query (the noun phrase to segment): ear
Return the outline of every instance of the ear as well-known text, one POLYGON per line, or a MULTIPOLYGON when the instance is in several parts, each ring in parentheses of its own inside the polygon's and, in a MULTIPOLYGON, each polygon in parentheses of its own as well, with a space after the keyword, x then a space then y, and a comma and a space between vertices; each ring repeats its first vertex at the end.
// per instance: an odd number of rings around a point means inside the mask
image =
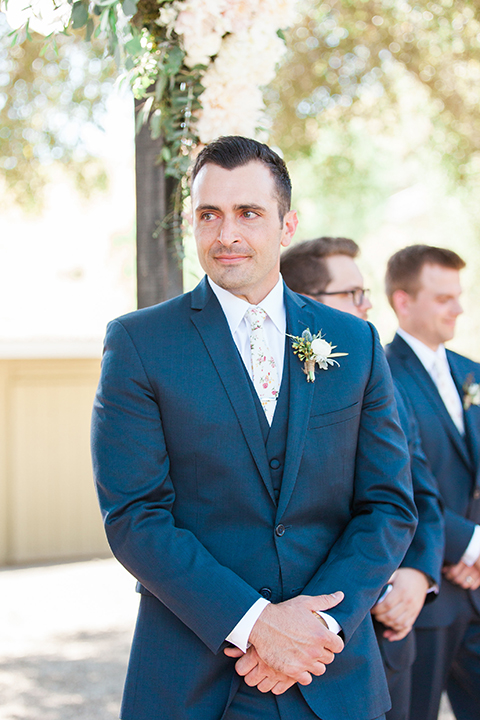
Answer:
POLYGON ((406 318, 409 314, 411 300, 411 296, 406 292, 402 290, 396 290, 392 296, 392 304, 394 311, 399 318, 406 318))
POLYGON ((283 225, 281 245, 286 248, 290 243, 296 231, 298 224, 298 219, 296 211, 292 210, 286 213, 283 219, 283 225))

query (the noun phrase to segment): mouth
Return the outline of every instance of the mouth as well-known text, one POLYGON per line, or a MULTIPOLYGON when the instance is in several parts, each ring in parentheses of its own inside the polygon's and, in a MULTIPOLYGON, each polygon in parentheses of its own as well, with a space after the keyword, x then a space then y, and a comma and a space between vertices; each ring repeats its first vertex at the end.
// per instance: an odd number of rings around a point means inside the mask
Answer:
POLYGON ((218 262, 223 265, 233 265, 238 264, 244 261, 249 259, 251 257, 248 255, 232 255, 218 255, 214 256, 214 260, 218 262))

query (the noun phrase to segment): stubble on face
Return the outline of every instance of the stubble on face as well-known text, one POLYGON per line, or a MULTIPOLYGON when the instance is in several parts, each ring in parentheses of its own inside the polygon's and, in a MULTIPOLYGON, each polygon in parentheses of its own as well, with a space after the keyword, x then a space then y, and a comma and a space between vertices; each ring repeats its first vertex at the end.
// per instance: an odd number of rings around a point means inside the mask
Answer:
POLYGON ((296 226, 296 215, 291 211, 280 221, 274 180, 269 168, 259 161, 253 161, 230 171, 213 164, 206 164, 198 174, 192 187, 193 225, 199 259, 203 269, 216 284, 255 305, 262 300, 275 285, 279 277, 280 246, 288 244, 296 226), (295 218, 293 231, 288 229, 292 222, 292 214, 295 218))

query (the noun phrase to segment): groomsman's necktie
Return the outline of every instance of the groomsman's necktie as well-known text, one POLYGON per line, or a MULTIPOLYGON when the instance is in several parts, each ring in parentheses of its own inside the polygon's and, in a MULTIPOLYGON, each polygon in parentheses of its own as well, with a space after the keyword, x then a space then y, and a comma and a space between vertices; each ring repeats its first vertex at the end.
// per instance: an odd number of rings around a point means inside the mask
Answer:
POLYGON ((462 403, 449 368, 448 362, 446 358, 437 357, 432 370, 432 376, 442 399, 447 410, 458 430, 463 435, 464 433, 464 424, 462 403))
POLYGON ((268 347, 265 337, 263 326, 267 314, 261 307, 250 307, 244 315, 250 324, 250 337, 252 380, 270 426, 272 422, 279 390, 278 383, 278 375, 275 361, 268 347))

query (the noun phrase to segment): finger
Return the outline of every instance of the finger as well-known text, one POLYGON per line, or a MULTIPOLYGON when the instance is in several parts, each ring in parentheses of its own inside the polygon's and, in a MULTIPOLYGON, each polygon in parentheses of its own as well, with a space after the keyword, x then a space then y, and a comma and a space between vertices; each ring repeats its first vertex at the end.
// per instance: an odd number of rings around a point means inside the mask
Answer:
POLYGON ((385 631, 384 635, 390 642, 394 642, 402 639, 408 635, 411 630, 411 627, 403 629, 402 631, 397 631, 389 630, 385 631))
POLYGON ((296 683, 293 679, 289 680, 277 682, 275 686, 273 687, 271 692, 276 695, 278 695, 282 694, 296 683))
POLYGON ((320 676, 324 674, 326 671, 326 665, 322 662, 318 660, 319 661, 315 661, 309 669, 312 674, 316 676, 320 676))
POLYGON ((319 657, 315 660, 317 660, 324 664, 328 664, 332 663, 335 658, 335 654, 326 648, 323 648, 319 655, 319 657))
POLYGON ((314 612, 315 610, 324 611, 332 608, 338 605, 344 598, 344 593, 341 591, 337 591, 331 594, 321 595, 312 597, 315 607, 312 608, 314 612))
POLYGON ((276 684, 276 680, 271 678, 266 678, 257 684, 257 688, 260 692, 265 693, 270 692, 276 684))
POLYGON ((295 681, 302 685, 309 685, 312 681, 312 676, 309 672, 305 671, 303 672, 298 674, 298 675, 295 679, 295 681))
POLYGON ((236 647, 228 647, 224 649, 224 653, 228 656, 234 658, 238 658, 244 655, 243 651, 236 647))
POLYGON ((258 666, 244 676, 244 681, 248 686, 253 687, 257 686, 261 683, 268 679, 268 674, 265 670, 258 666))
POLYGON ((237 673, 242 676, 246 675, 250 672, 257 666, 258 662, 257 658, 253 655, 247 653, 237 660, 235 664, 235 668, 237 673))

